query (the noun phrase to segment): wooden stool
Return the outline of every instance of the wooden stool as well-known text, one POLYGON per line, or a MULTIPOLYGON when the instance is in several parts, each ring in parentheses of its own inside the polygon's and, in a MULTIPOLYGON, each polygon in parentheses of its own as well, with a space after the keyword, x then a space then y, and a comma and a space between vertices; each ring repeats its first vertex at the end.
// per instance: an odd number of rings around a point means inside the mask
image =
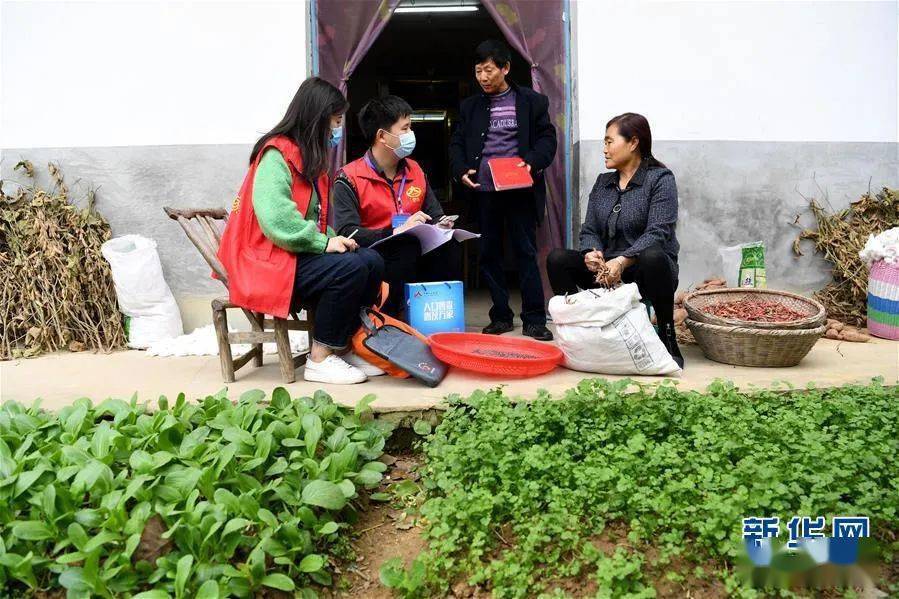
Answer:
MULTIPOLYGON (((213 322, 217 338, 223 381, 229 383, 235 381, 235 372, 252 361, 255 368, 263 365, 263 343, 276 343, 282 378, 286 384, 296 382, 295 369, 306 362, 308 350, 296 356, 291 354, 288 330, 308 331, 310 349, 312 347, 314 311, 306 307, 306 318, 302 318, 296 313, 291 313, 291 318, 267 318, 265 314, 252 311, 235 305, 226 298, 218 298, 212 301, 213 322), (252 328, 250 332, 230 332, 228 328, 227 309, 239 309, 244 313, 252 328), (231 344, 248 344, 252 346, 248 352, 235 359, 232 353, 231 344)), ((228 283, 227 275, 217 255, 228 214, 223 209, 176 209, 165 207, 164 212, 179 224, 221 282, 227 287, 228 283)))

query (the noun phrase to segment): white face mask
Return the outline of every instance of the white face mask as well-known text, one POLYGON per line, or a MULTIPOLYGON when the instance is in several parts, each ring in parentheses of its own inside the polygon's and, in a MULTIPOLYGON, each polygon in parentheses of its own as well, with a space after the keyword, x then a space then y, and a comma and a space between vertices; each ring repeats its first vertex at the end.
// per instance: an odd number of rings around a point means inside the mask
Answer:
POLYGON ((400 142, 399 146, 395 148, 385 143, 391 149, 392 149, 396 156, 401 159, 411 155, 415 148, 416 142, 414 131, 409 131, 398 136, 384 130, 387 134, 398 138, 400 142))

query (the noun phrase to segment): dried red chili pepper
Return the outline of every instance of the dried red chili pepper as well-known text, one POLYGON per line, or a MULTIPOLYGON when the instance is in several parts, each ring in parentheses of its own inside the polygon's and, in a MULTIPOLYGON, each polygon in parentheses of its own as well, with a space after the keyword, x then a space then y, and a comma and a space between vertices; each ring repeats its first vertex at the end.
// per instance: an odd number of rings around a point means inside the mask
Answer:
POLYGON ((778 302, 764 301, 755 301, 745 299, 736 301, 726 302, 704 307, 702 312, 722 318, 755 322, 789 322, 799 320, 807 316, 778 302))

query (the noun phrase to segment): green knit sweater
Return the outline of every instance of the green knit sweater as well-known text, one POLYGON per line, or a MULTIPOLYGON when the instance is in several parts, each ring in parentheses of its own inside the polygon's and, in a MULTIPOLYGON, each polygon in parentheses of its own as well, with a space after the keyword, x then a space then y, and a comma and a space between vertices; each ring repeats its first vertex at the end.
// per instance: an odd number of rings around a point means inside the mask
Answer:
POLYGON ((256 217, 264 234, 277 246, 295 253, 321 254, 325 252, 328 238, 335 235, 329 226, 327 236, 318 230, 320 207, 318 195, 314 191, 305 215, 298 210, 291 193, 292 179, 290 170, 280 151, 275 148, 270 148, 265 151, 256 171, 253 183, 253 206, 256 217))

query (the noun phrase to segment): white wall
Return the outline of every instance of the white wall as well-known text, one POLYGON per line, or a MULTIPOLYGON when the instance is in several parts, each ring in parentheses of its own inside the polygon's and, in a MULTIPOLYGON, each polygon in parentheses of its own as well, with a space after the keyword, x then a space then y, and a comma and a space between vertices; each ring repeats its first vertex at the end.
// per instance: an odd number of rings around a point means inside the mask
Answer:
POLYGON ((0 118, 0 148, 249 143, 278 121, 306 73, 306 4, 301 2, 26 2, 2 3, 0 118))
MULTIPOLYGON (((680 140, 837 141, 899 141, 897 66, 897 0, 871 2, 575 0, 575 13, 579 138, 601 139, 607 118, 628 110, 646 114, 657 139, 680 140)), ((247 143, 278 121, 287 102, 306 73, 306 2, 3 2, 0 17, 0 148, 247 143)))
POLYGON ((628 110, 646 115, 652 125, 654 138, 669 140, 836 141, 899 142, 897 67, 897 1, 872 2, 778 1, 725 2, 721 1, 576 0, 577 64, 580 140, 602 139, 607 119, 628 110))

